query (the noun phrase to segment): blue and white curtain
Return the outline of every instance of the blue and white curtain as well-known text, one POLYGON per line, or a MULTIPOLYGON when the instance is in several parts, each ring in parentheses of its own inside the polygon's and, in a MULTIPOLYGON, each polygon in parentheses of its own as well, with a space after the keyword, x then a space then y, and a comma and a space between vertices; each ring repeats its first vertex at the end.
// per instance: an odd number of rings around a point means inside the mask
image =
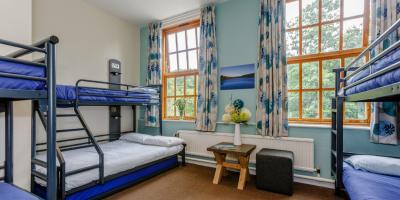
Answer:
MULTIPOLYGON (((400 108, 400 104, 397 102, 376 102, 378 103, 373 103, 371 111, 371 128, 370 139, 372 142, 384 144, 399 144, 400 138, 399 127, 400 129, 400 121, 399 123, 400 116, 397 108, 400 108)), ((400 0, 371 0, 371 25, 370 29, 371 41, 373 41, 399 19, 400 19, 400 0)), ((399 40, 400 32, 395 32, 377 48, 372 52, 371 57, 381 52, 395 42, 399 40)))
MULTIPOLYGON (((160 47, 161 42, 160 41, 161 23, 152 23, 148 25, 149 34, 148 39, 148 45, 149 43, 148 51, 148 55, 147 78, 147 85, 152 85, 161 84, 161 73, 160 62, 161 56, 160 52, 161 46, 160 47)), ((147 106, 145 113, 145 126, 155 127, 159 127, 159 111, 158 106, 147 106)))
POLYGON ((198 95, 197 100, 196 129, 202 131, 215 131, 217 118, 217 106, 218 102, 217 98, 218 84, 217 55, 217 49, 215 15, 215 5, 209 5, 201 9, 200 26, 200 39, 199 62, 198 95))
POLYGON ((285 38, 285 0, 261 0, 260 3, 259 26, 258 62, 257 69, 258 80, 257 84, 257 108, 256 112, 257 128, 257 133, 263 135, 277 137, 288 136, 288 114, 287 85, 285 38))

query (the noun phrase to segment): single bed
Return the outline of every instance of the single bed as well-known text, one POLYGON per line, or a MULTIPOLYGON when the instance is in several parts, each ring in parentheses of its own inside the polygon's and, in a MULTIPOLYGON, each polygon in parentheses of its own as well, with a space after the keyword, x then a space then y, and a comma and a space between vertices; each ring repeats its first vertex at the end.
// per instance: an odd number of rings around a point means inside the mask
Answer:
MULTIPOLYGON (((145 164, 175 155, 182 151, 183 147, 182 145, 167 147, 140 144, 123 140, 117 140, 109 143, 99 144, 104 154, 104 173, 106 177, 112 175, 132 169, 145 164)), ((98 164, 99 160, 98 154, 94 148, 82 148, 84 149, 79 149, 63 152, 63 156, 66 164, 66 173, 79 169, 97 164, 98 164)), ((66 179, 66 183, 65 187, 67 192, 74 189, 99 179, 99 172, 97 168, 92 170, 69 176, 66 179)), ((36 157, 41 160, 45 160, 46 158, 45 154, 40 154, 36 157)), ((46 174, 46 169, 38 166, 37 170, 42 173, 46 174)), ((37 181, 40 185, 45 186, 42 181, 37 181)))
POLYGON ((344 162, 343 167, 343 183, 349 196, 351 200, 400 200, 400 177, 378 174, 356 169, 350 165, 344 162))
MULTIPOLYGON (((350 95, 371 90, 374 89, 390 85, 394 83, 400 82, 400 68, 388 71, 378 76, 367 81, 349 88, 345 90, 345 95, 350 95)), ((371 64, 371 66, 357 73, 346 81, 346 85, 354 83, 368 76, 369 75, 388 68, 400 62, 400 48, 396 48, 378 60, 371 64)), ((357 66, 360 67, 362 66, 357 66)), ((348 72, 351 73, 353 72, 348 72)))

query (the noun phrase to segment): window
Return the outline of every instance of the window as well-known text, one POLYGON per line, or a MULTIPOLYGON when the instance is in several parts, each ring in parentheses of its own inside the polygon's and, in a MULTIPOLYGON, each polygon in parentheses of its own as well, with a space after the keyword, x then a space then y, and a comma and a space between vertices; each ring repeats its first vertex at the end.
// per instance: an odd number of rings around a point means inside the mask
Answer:
MULTIPOLYGON (((368 46, 369 0, 286 0, 286 42, 288 62, 287 68, 288 78, 288 92, 289 119, 293 122, 330 122, 331 118, 331 98, 334 97, 335 77, 332 68, 343 67, 362 52, 362 50, 368 46)), ((348 124, 365 124, 369 123, 369 115, 370 105, 366 103, 345 103, 345 122, 348 124)))
POLYGON ((185 110, 183 119, 190 120, 194 119, 196 114, 196 100, 198 72, 199 37, 200 28, 199 27, 200 22, 197 20, 192 22, 169 28, 163 30, 163 109, 163 118, 175 120, 180 118, 180 114, 175 105, 175 102, 180 99, 185 100, 185 110))

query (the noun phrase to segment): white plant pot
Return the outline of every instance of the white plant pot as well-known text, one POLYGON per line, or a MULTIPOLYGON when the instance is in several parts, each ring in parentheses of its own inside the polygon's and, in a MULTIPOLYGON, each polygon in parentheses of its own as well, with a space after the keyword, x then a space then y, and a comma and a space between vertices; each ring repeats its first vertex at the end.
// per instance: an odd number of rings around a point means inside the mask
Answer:
POLYGON ((241 124, 237 123, 235 125, 234 141, 234 145, 240 145, 242 144, 241 140, 240 129, 240 125, 241 124))

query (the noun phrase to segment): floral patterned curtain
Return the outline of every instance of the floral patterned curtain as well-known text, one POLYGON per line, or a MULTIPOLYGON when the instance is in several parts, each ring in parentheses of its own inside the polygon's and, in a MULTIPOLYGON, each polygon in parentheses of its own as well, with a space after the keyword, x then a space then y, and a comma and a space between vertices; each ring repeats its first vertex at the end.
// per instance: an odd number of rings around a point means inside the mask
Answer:
POLYGON ((209 5, 201 9, 200 28, 200 39, 199 62, 198 94, 197 101, 196 126, 197 130, 204 131, 215 131, 217 118, 217 108, 218 100, 217 102, 218 81, 217 58, 217 49, 215 15, 215 6, 209 5))
POLYGON ((258 62, 257 71, 258 78, 257 89, 257 109, 256 113, 257 127, 257 133, 262 135, 278 137, 283 136, 288 136, 287 91, 286 53, 285 48, 285 0, 261 0, 260 3, 259 26, 258 62))
MULTIPOLYGON (((400 125, 399 118, 400 120, 399 110, 397 109, 400 105, 398 102, 377 102, 372 104, 371 115, 371 126, 370 139, 372 142, 384 144, 399 144, 400 138, 400 133, 399 131, 400 125)), ((375 39, 386 30, 400 18, 400 0, 372 0, 371 5, 371 20, 370 33, 372 42, 375 39)), ((371 57, 375 56, 395 42, 399 40, 400 32, 395 32, 386 39, 386 40, 371 53, 371 57)))
MULTIPOLYGON (((152 23, 148 25, 149 33, 148 40, 149 44, 148 51, 147 84, 148 85, 152 85, 161 84, 161 79, 160 60, 161 56, 160 55, 160 35, 161 23, 152 23)), ((147 106, 145 113, 145 126, 155 127, 159 127, 159 111, 158 106, 147 106)))

